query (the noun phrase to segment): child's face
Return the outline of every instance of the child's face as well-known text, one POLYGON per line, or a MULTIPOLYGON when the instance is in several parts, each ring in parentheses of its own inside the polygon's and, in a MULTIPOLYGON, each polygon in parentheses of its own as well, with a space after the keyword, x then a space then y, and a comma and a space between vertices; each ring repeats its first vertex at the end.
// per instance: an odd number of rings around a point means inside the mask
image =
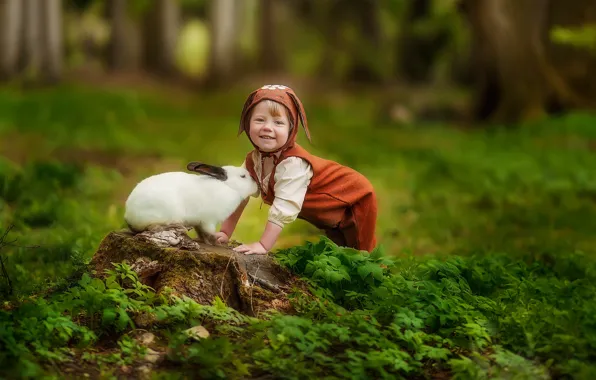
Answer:
POLYGON ((250 137, 254 144, 258 146, 261 151, 268 152, 274 151, 282 147, 287 141, 289 133, 290 123, 284 106, 278 103, 268 100, 260 101, 254 108, 250 120, 250 137))

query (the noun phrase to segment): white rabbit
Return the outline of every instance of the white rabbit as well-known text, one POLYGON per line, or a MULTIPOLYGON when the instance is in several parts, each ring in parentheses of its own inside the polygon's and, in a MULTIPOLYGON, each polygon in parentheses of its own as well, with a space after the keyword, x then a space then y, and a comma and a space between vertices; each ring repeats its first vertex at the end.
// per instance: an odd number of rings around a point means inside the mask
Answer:
POLYGON ((148 177, 137 184, 130 194, 126 202, 124 218, 131 230, 135 232, 154 230, 165 227, 185 227, 186 231, 191 227, 195 229, 200 239, 213 243, 216 225, 222 222, 233 213, 240 203, 249 196, 255 194, 258 189, 257 185, 245 168, 232 166, 219 167, 197 162, 192 162, 187 165, 188 170, 202 174, 200 175, 183 172, 168 172, 148 177))

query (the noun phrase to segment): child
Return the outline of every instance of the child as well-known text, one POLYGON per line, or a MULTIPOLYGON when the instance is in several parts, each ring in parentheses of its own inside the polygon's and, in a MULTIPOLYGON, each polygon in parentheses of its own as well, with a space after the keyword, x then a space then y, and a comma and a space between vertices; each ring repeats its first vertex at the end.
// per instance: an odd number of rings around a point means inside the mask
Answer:
MULTIPOLYGON (((243 108, 238 135, 245 131, 255 149, 248 153, 243 165, 258 184, 259 190, 253 197, 260 195, 265 203, 271 206, 267 224, 259 241, 239 246, 233 250, 247 254, 265 254, 273 247, 284 226, 298 218, 305 220, 322 230, 337 244, 371 252, 376 243, 375 232, 377 212, 377 202, 373 187, 363 175, 338 163, 311 155, 295 141, 300 121, 310 142, 310 134, 303 105, 291 88, 280 85, 266 85, 249 94, 243 108)), ((223 224, 216 236, 219 243, 227 243, 247 203, 247 198, 223 224)))

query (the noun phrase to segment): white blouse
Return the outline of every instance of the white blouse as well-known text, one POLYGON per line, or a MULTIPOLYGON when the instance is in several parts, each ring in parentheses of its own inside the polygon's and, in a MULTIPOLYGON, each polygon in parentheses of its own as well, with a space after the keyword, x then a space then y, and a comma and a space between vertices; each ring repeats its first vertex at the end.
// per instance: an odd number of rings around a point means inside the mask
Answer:
MULTIPOLYGON (((305 160, 299 157, 289 157, 278 163, 274 176, 274 187, 275 197, 268 214, 268 221, 269 221, 283 228, 287 224, 293 222, 297 217, 301 210, 307 189, 313 175, 313 171, 311 165, 305 160)), ((269 180, 273 166, 273 157, 265 157, 264 168, 264 173, 261 173, 261 160, 260 153, 255 150, 252 154, 252 158, 255 166, 254 169, 264 192, 268 192, 268 186, 269 180)), ((256 198, 260 196, 260 190, 251 196, 256 198)), ((246 168, 246 161, 244 161, 242 167, 246 168)))

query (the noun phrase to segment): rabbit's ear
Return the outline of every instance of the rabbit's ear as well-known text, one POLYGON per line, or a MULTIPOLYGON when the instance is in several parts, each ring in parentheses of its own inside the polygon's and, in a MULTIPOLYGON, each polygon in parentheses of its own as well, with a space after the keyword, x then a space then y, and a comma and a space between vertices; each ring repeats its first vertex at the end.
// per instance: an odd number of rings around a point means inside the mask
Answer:
POLYGON ((227 175, 226 170, 222 168, 217 166, 210 165, 199 162, 191 162, 187 164, 187 168, 189 171, 193 171, 201 174, 208 175, 215 178, 223 181, 227 180, 227 175))

